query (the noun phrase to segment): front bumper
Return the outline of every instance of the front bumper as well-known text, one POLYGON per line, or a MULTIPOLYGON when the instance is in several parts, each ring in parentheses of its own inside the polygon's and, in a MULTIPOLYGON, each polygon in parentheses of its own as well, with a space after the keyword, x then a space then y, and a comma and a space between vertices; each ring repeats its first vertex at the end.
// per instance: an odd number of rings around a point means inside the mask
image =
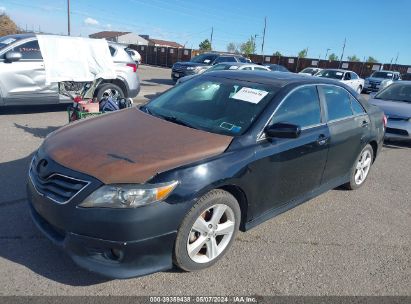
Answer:
POLYGON ((75 206, 60 205, 39 194, 29 180, 27 190, 32 218, 37 227, 55 244, 64 250, 77 265, 90 271, 112 278, 127 278, 144 275, 172 268, 172 255, 177 229, 185 213, 186 204, 170 204, 162 202, 139 208, 126 210, 122 209, 82 208, 75 206))
POLYGON ((411 140, 411 122, 409 122, 405 120, 393 120, 389 118, 388 117, 387 129, 386 127, 385 137, 386 139, 405 140, 411 140))
POLYGON ((365 84, 364 87, 363 91, 368 92, 377 92, 379 91, 381 86, 380 84, 378 85, 365 84))
POLYGON ((171 75, 172 80, 176 81, 177 80, 180 78, 190 75, 192 75, 196 74, 194 70, 172 70, 171 75))

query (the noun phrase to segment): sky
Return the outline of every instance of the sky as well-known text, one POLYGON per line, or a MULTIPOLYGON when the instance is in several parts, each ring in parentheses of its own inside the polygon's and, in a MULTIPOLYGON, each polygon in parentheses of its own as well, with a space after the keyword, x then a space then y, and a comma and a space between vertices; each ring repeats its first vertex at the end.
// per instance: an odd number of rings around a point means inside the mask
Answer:
MULTIPOLYGON (((371 56, 384 63, 395 62, 398 54, 398 64, 411 64, 411 28, 409 24, 411 8, 411 0, 255 0, 251 1, 239 0, 109 0, 70 0, 71 12, 71 29, 72 35, 88 36, 89 34, 104 30, 129 31, 139 34, 148 34, 152 38, 176 41, 190 48, 197 48, 200 42, 210 37, 213 27, 213 50, 226 51, 228 42, 240 43, 256 35, 257 53, 261 54, 261 48, 265 16, 267 20, 264 54, 271 55, 277 50, 285 56, 295 56, 303 49, 308 48, 308 58, 324 58, 327 51, 341 57, 344 40, 346 38, 344 57, 355 55, 361 59, 371 56)), ((67 34, 67 0, 0 0, 0 12, 6 12, 21 28, 58 34, 67 34)))

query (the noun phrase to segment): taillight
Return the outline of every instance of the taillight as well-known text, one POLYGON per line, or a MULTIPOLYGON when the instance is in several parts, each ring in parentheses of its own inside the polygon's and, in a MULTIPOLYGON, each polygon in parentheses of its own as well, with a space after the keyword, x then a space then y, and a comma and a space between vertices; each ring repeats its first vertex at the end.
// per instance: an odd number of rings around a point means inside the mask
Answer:
POLYGON ((384 127, 385 129, 387 125, 387 118, 385 114, 383 116, 383 121, 382 119, 384 127))
POLYGON ((126 65, 129 67, 133 68, 133 72, 136 72, 137 68, 137 64, 127 63, 126 65))

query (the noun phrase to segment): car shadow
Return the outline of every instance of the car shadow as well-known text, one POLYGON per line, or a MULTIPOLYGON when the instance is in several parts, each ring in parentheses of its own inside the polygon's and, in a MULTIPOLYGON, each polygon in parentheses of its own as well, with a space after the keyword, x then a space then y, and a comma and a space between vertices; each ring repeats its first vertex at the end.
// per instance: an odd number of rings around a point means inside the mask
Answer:
POLYGON ((61 127, 54 127, 50 126, 43 128, 36 128, 28 127, 28 125, 22 125, 15 123, 14 122, 14 126, 18 129, 21 129, 28 133, 32 134, 35 137, 41 138, 45 138, 48 134, 60 128, 61 127))
POLYGON ((411 141, 407 141, 393 140, 389 139, 391 140, 384 140, 384 142, 383 146, 387 148, 394 149, 404 149, 411 148, 411 141))
POLYGON ((44 105, 22 106, 9 106, 1 107, 0 110, 0 115, 22 114, 40 113, 49 112, 59 112, 66 111, 69 104, 54 104, 52 105, 44 105))
POLYGON ((72 261, 64 252, 54 245, 41 233, 38 230, 31 219, 25 188, 26 184, 28 167, 31 159, 34 153, 30 153, 27 157, 11 161, 0 163, 0 201, 0 258, 8 260, 28 268, 35 273, 48 279, 64 284, 74 286, 87 286, 102 283, 110 280, 99 275, 91 273, 78 267, 72 261))
POLYGON ((152 79, 148 79, 143 81, 146 82, 155 84, 159 85, 157 84, 164 85, 170 85, 174 86, 175 84, 175 82, 171 79, 163 79, 165 78, 159 79, 154 78, 152 79))

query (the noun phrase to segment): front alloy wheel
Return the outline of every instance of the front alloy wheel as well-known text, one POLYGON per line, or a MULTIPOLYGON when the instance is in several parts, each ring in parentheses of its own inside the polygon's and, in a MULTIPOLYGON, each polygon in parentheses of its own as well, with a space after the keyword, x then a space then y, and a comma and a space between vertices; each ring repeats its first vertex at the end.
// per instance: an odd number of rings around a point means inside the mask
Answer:
POLYGON ((206 268, 217 262, 225 253, 231 245, 239 228, 241 213, 239 205, 236 199, 229 193, 223 190, 217 189, 211 191, 199 199, 197 203, 193 206, 184 219, 178 231, 174 251, 174 263, 183 270, 190 271, 198 270, 206 268))

